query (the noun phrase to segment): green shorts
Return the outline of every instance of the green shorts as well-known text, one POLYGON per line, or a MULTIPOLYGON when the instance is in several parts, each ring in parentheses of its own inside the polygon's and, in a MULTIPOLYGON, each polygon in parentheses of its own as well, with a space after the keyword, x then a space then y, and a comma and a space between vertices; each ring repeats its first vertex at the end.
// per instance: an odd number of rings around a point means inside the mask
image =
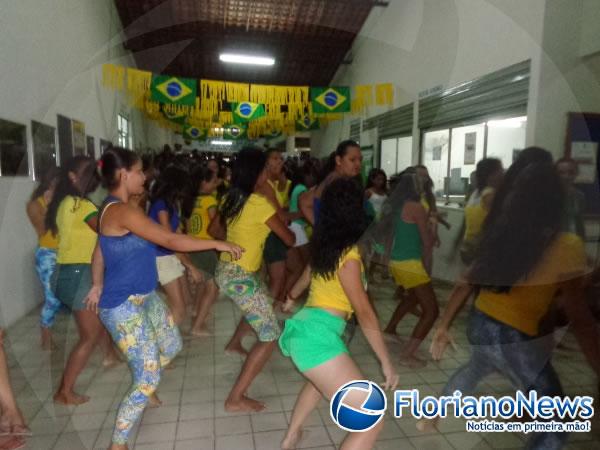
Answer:
POLYGON ((284 242, 272 231, 268 236, 266 240, 263 255, 266 265, 286 260, 288 248, 284 242))
POLYGON ((218 261, 218 257, 216 252, 211 250, 206 251, 194 252, 189 253, 189 257, 196 268, 203 272, 206 280, 213 279, 218 261))
POLYGON ((290 357, 300 372, 304 372, 320 365, 334 358, 343 353, 348 353, 348 349, 342 339, 346 323, 344 319, 319 308, 305 307, 285 322, 284 330, 279 340, 279 345, 283 354, 290 357))
POLYGON ((53 277, 53 289, 57 298, 65 305, 73 311, 86 309, 85 299, 90 290, 92 285, 91 264, 57 264, 53 277))

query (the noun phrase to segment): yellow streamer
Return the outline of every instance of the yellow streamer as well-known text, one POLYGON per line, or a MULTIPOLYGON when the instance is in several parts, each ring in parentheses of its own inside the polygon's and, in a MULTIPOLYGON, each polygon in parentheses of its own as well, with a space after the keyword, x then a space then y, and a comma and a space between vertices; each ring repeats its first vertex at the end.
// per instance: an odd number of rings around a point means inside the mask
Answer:
POLYGON ((233 102, 237 103, 245 101, 249 101, 249 93, 250 85, 246 83, 240 83, 226 82, 225 85, 226 91, 227 101, 231 103, 233 102))
POLYGON ((382 105, 393 106, 394 100, 394 89, 392 83, 386 83, 382 84, 376 84, 376 105, 382 105))
POLYGON ((118 90, 122 90, 124 88, 125 68, 121 66, 119 66, 112 64, 108 63, 103 65, 102 70, 103 77, 102 80, 104 86, 118 90))

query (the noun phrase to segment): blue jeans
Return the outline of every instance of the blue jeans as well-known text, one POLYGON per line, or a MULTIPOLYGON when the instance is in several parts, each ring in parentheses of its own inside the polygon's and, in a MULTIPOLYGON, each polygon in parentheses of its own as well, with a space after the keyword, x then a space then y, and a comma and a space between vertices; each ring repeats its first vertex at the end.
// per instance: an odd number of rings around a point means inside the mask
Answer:
MULTIPOLYGON (((452 376, 443 391, 443 395, 452 395, 454 391, 459 390, 465 395, 472 395, 479 382, 486 376, 495 373, 500 373, 509 379, 515 388, 526 393, 534 389, 541 396, 563 396, 562 388, 558 377, 550 362, 551 353, 553 344, 552 335, 544 337, 532 337, 494 319, 474 308, 472 312, 467 330, 467 335, 472 351, 471 359, 452 376)), ((550 450, 562 448, 569 436, 565 433, 540 433, 532 435, 527 444, 526 449, 550 450)))

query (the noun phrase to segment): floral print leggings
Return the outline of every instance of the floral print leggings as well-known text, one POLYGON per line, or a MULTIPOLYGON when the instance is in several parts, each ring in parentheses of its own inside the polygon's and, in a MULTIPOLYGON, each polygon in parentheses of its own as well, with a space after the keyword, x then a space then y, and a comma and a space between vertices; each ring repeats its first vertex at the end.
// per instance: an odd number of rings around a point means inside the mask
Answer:
POLYGON ((116 444, 125 444, 133 427, 143 412, 151 395, 155 392, 160 380, 162 369, 175 357, 182 347, 181 337, 168 308, 156 293, 153 292, 147 295, 132 295, 122 304, 114 308, 100 309, 99 317, 108 330, 116 344, 126 357, 133 376, 133 384, 123 399, 118 410, 112 441, 116 444))
POLYGON ((56 268, 57 250, 38 246, 35 253, 35 265, 37 273, 42 285, 44 293, 44 303, 40 315, 40 325, 45 328, 50 328, 54 323, 56 315, 63 305, 56 296, 52 288, 52 278, 56 268))

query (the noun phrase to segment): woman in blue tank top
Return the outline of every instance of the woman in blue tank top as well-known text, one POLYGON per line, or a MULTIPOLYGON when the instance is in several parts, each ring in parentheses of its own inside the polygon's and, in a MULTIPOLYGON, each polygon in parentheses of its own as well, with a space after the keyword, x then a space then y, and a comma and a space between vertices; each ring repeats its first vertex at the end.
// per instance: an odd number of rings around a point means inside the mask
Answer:
POLYGON ((181 348, 181 338, 170 311, 155 292, 157 284, 156 245, 182 252, 212 250, 232 253, 232 258, 239 258, 243 250, 237 246, 226 242, 211 240, 201 240, 182 234, 170 232, 147 217, 142 210, 128 204, 129 197, 143 192, 144 177, 141 160, 135 153, 121 148, 110 148, 102 155, 101 164, 103 181, 110 193, 103 205, 99 221, 99 243, 96 247, 92 264, 93 286, 88 296, 88 309, 98 312, 101 320, 127 359, 133 375, 133 385, 123 399, 118 411, 110 450, 125 450, 130 432, 151 398, 157 401, 154 394, 160 380, 161 371, 175 356, 181 348))

